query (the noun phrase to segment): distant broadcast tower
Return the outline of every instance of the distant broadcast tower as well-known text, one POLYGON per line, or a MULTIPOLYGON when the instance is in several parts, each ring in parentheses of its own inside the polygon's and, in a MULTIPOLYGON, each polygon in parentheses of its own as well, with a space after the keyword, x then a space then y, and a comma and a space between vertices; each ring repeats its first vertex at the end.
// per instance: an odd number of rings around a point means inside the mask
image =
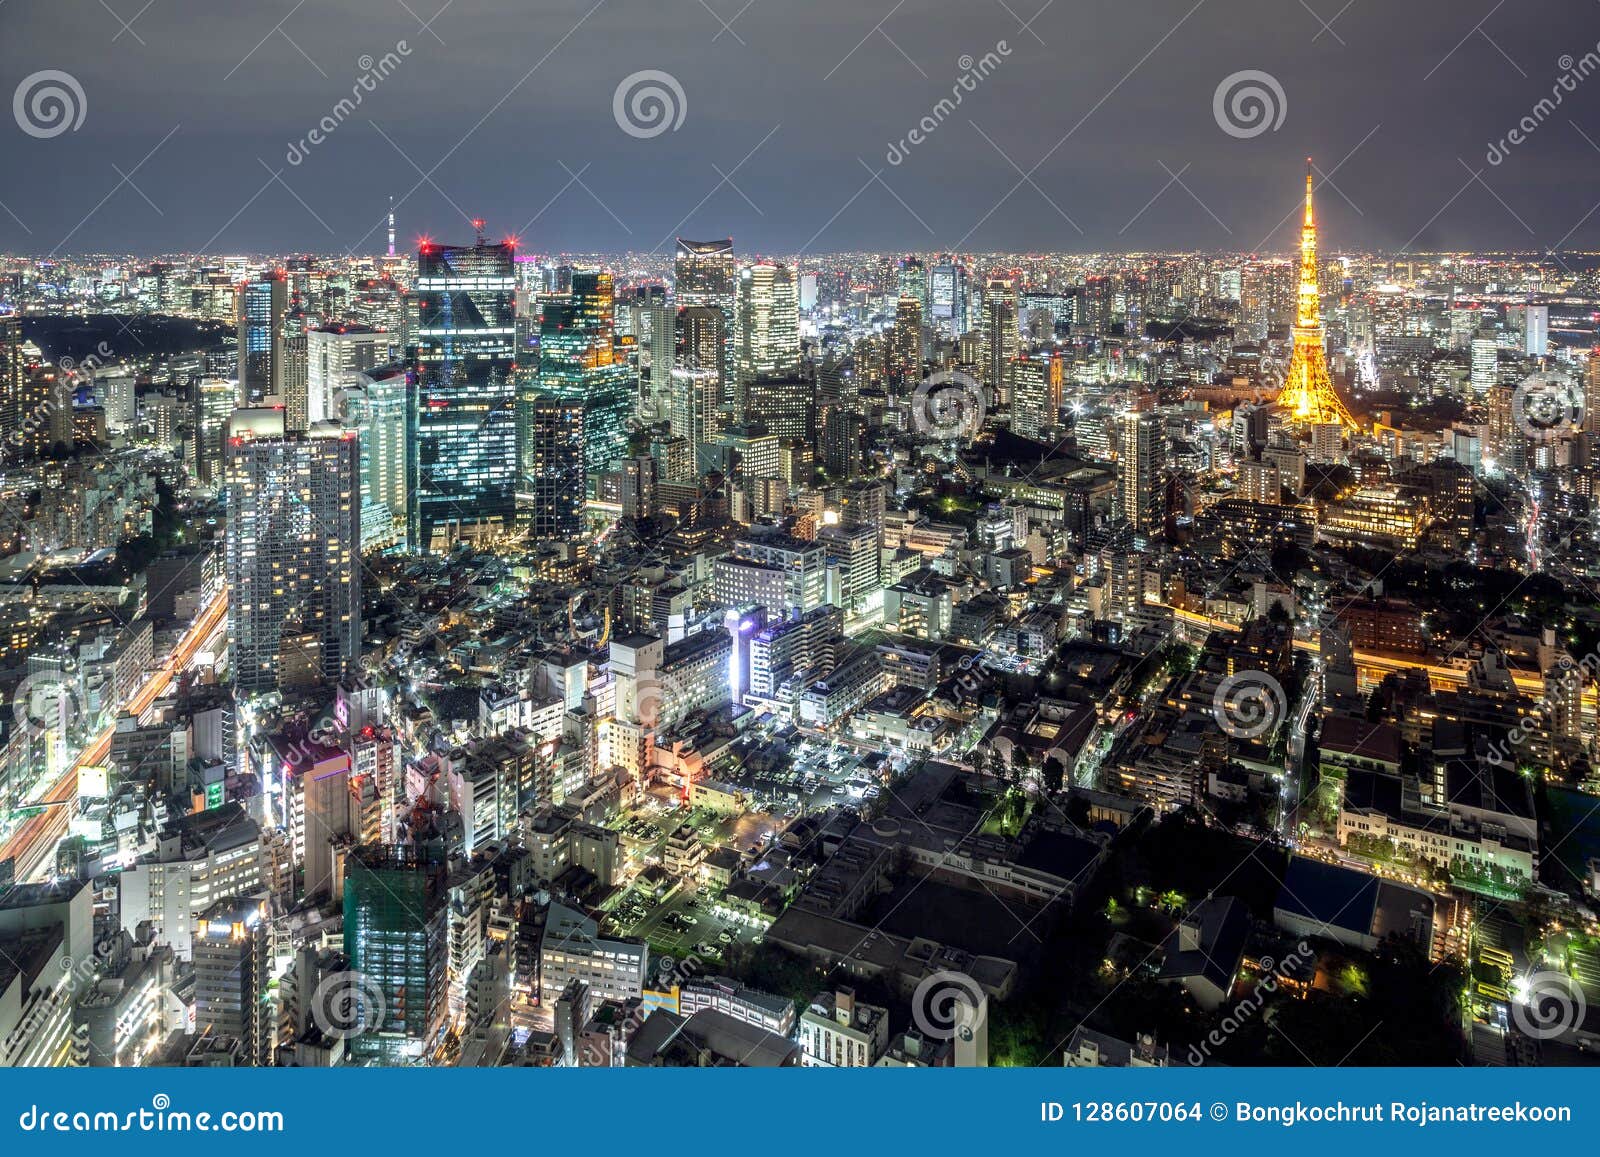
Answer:
POLYGON ((395 244, 395 223, 393 198, 390 194, 389 202, 388 225, 388 256, 392 258, 396 255, 395 244))
POLYGON ((1293 329, 1293 348, 1283 388, 1277 400, 1295 422, 1309 424, 1339 423, 1351 430, 1360 430, 1359 424, 1335 391, 1327 368, 1324 330, 1320 313, 1316 235, 1312 196, 1313 176, 1309 157, 1307 163, 1304 220, 1302 229, 1300 282, 1298 292, 1296 324, 1293 329))

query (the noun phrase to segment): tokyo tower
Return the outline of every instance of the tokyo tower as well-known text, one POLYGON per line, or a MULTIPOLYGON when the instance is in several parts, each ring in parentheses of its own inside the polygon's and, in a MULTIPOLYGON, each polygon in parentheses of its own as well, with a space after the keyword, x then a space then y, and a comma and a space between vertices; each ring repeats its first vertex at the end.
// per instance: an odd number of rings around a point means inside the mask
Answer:
POLYGON ((1313 178, 1311 162, 1309 157, 1307 163, 1304 219, 1301 236, 1301 264, 1292 352, 1283 388, 1277 401, 1296 423, 1313 424, 1339 423, 1351 431, 1360 430, 1359 424, 1335 391, 1327 367, 1325 352, 1325 335, 1320 313, 1315 223, 1313 209, 1313 178))

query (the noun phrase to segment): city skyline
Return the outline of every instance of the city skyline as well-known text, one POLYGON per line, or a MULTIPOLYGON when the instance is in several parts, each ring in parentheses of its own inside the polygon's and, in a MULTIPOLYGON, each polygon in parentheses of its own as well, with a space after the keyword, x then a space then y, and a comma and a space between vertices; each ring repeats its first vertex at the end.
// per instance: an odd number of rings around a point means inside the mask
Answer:
MULTIPOLYGON (((1594 1066, 1600 1054, 1600 201, 1600 5, 1296 0, 815 0, 270 0, 234 9, 197 0, 0 0, 0 150, 0 840, 0 1068, 1209 1069, 1202 1099, 1100 1101, 1092 1075, 1039 1103, 1040 1124, 1186 1126, 1516 1122, 1571 1124, 1572 1108, 1524 1070, 1594 1066), (1438 1069, 1460 1103, 1325 1104, 1310 1082, 1287 1103, 1230 1099, 1243 1067, 1438 1069)), ((216 1101, 219 1119, 310 1136, 311 1105, 264 1079, 248 1114, 216 1101)), ((53 1092, 19 1115, 58 1129, 116 1129, 117 1115, 53 1092)), ((558 1106, 606 1144, 581 1097, 558 1106)))

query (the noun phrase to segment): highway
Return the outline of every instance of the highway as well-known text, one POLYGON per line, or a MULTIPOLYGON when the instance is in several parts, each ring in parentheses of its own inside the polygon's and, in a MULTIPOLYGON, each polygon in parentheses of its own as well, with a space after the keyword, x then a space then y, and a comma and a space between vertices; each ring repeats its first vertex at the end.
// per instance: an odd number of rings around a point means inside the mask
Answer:
MULTIPOLYGON (((11 857, 15 860, 14 878, 20 882, 29 879, 47 860, 68 830, 80 769, 103 765, 109 756, 115 721, 92 739, 41 799, 28 806, 46 806, 44 811, 27 819, 0 848, 0 861, 11 857)), ((176 675, 184 670, 210 639, 226 626, 227 600, 226 592, 218 594, 198 615, 160 668, 151 675, 121 710, 139 717, 167 691, 176 675)))

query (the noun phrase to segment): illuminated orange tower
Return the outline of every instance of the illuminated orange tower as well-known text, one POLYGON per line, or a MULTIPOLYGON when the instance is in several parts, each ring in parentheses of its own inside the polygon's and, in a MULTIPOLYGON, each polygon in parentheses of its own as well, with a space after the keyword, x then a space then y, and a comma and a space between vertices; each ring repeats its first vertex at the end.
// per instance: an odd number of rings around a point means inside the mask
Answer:
POLYGON ((1352 432, 1361 428, 1333 387, 1326 363, 1325 335, 1320 313, 1315 222, 1313 208, 1313 176, 1310 157, 1307 163, 1304 218, 1301 239, 1301 265, 1292 353, 1278 404, 1288 411, 1293 421, 1308 424, 1340 423, 1352 432))

